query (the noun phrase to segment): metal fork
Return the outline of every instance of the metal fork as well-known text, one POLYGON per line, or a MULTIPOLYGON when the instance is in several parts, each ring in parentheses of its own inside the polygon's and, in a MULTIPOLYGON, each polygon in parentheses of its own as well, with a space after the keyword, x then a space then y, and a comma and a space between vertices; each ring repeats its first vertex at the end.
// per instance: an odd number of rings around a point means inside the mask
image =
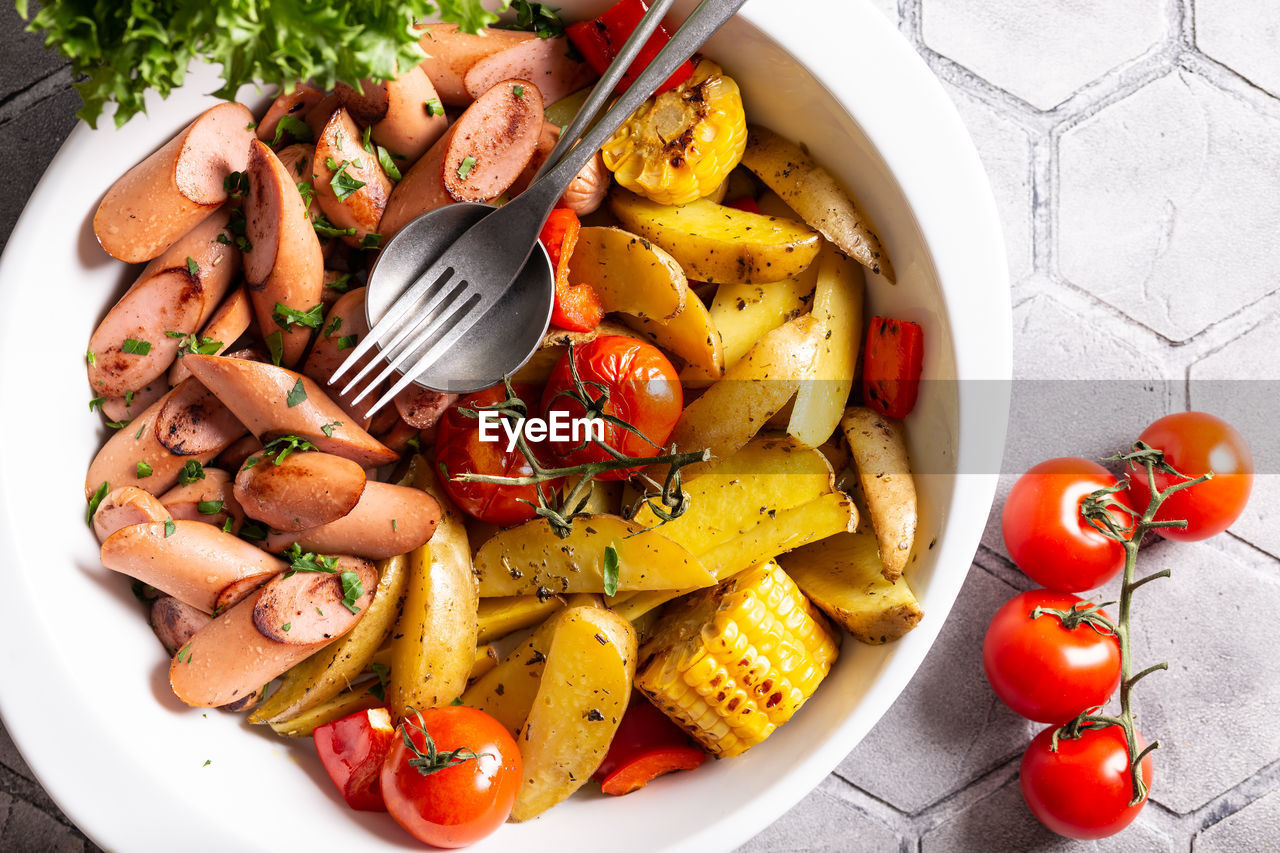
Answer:
POLYGON ((366 296, 366 312, 371 328, 329 380, 332 385, 377 346, 382 359, 372 359, 351 378, 341 392, 346 395, 382 363, 382 367, 352 399, 353 405, 366 397, 397 371, 403 376, 368 409, 370 417, 414 381, 432 390, 465 393, 494 385, 523 365, 537 348, 549 322, 554 296, 554 275, 544 250, 532 258, 542 226, 566 187, 616 129, 747 0, 703 0, 631 86, 584 136, 583 132, 624 75, 674 0, 657 0, 620 51, 530 187, 503 207, 466 203, 450 204, 415 219, 384 247, 371 272, 366 296))

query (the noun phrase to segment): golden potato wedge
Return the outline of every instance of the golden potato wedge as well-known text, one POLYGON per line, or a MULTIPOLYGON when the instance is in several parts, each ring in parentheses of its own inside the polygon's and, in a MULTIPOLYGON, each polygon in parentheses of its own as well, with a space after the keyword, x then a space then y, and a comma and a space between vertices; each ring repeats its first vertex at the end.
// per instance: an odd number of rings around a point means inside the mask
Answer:
POLYGON ((409 706, 420 710, 448 704, 463 693, 476 655, 478 594, 473 572, 466 529, 459 514, 437 482, 435 468, 423 464, 415 477, 415 484, 436 498, 440 507, 440 521, 430 541, 408 555, 408 576, 403 609, 393 632, 387 702, 396 718, 402 717, 409 706))
POLYGON ((603 560, 606 547, 613 545, 619 557, 619 590, 643 590, 697 588, 714 583, 714 577, 680 545, 621 517, 605 515, 588 515, 575 520, 569 537, 558 538, 548 523, 541 518, 501 531, 485 543, 475 555, 475 570, 483 597, 533 594, 548 595, 560 593, 603 592, 603 560))
POLYGON ((880 551, 884 577, 892 582, 900 577, 910 557, 918 524, 917 497, 907 452, 902 421, 884 417, 870 409, 850 406, 842 417, 841 425, 856 468, 880 551))
POLYGON ((850 533, 834 536, 793 551, 778 559, 782 566, 811 601, 860 642, 875 645, 896 640, 914 628, 923 618, 923 611, 904 577, 892 582, 884 578, 876 540, 873 535, 850 533))
POLYGON ((788 437, 757 437, 731 456, 712 462, 704 472, 684 481, 682 485, 690 499, 689 509, 681 516, 657 528, 660 520, 646 503, 636 515, 635 521, 680 544, 692 554, 698 556, 760 524, 772 521, 779 511, 802 505, 834 492, 834 474, 822 453, 803 447, 788 437))
POLYGON ((590 284, 596 292, 606 313, 620 312, 665 324, 683 310, 688 286, 684 271, 671 255, 645 238, 615 227, 583 227, 570 261, 570 276, 572 282, 590 284))
POLYGON ((492 644, 484 644, 476 648, 475 655, 468 677, 468 684, 473 683, 481 677, 496 668, 501 659, 496 646, 492 644))
MULTIPOLYGON (((795 394, 802 378, 810 373, 825 336, 825 327, 811 316, 801 316, 767 333, 723 378, 711 385, 703 395, 686 407, 677 423, 670 440, 682 450, 710 449, 713 458, 724 458, 741 449, 795 394)), ((706 469, 707 463, 687 467, 687 476, 706 469)))
POLYGON ((665 324, 637 317, 623 316, 622 321, 659 348, 675 355, 683 362, 682 381, 690 379, 710 381, 723 376, 725 366, 721 335, 714 323, 704 303, 691 291, 687 291, 685 299, 684 309, 665 324))
POLYGON ((487 643, 519 630, 541 623, 566 605, 564 599, 558 595, 540 599, 536 594, 504 597, 486 598, 479 601, 478 616, 479 628, 477 642, 487 643))
POLYGON ((827 441, 837 430, 852 387, 861 343, 862 328, 863 274, 857 265, 828 244, 814 265, 818 269, 811 313, 814 318, 824 323, 828 331, 810 374, 800 385, 786 431, 805 445, 815 448, 827 441))
POLYGON ((749 130, 748 140, 742 163, 775 192, 809 224, 844 252, 893 284, 895 278, 893 267, 878 237, 871 228, 868 219, 830 173, 816 163, 798 146, 766 128, 753 125, 749 130))
POLYGON ((538 689, 529 715, 517 737, 523 765, 522 783, 509 819, 516 822, 532 819, 566 798, 588 781, 603 760, 628 704, 637 658, 637 637, 630 623, 608 610, 586 607, 565 610, 557 620, 538 689))
POLYGON ((709 310, 712 321, 721 334, 726 368, 734 366, 765 334, 786 322, 807 312, 812 302, 817 272, 815 264, 799 276, 768 284, 728 284, 719 286, 709 310))
POLYGON ((483 710, 506 727, 515 738, 527 718, 534 701, 557 622, 566 611, 560 611, 551 615, 531 636, 513 650, 494 668, 480 676, 461 696, 463 704, 483 710))
POLYGON ((401 555, 378 562, 379 582, 367 611, 353 629, 341 638, 295 666, 286 673, 279 688, 249 715, 249 722, 275 724, 287 721, 334 698, 348 688, 369 665, 376 652, 391 632, 403 599, 407 576, 405 556, 401 555))
MULTIPOLYGON (((763 519, 758 524, 706 551, 700 558, 720 581, 785 552, 836 534, 855 530, 859 513, 850 499, 841 493, 835 492, 798 506, 776 512, 774 516, 763 519)), ((635 620, 651 610, 692 590, 661 590, 642 592, 613 604, 612 609, 628 620, 635 620)))
POLYGON ((354 713, 381 705, 382 701, 369 691, 367 683, 350 688, 323 702, 289 719, 269 723, 275 734, 288 737, 310 737, 316 727, 332 722, 354 713))
POLYGON ((623 227, 658 244, 676 259, 689 277, 712 283, 757 283, 774 282, 799 275, 817 256, 821 243, 818 233, 803 223, 746 212, 701 199, 681 206, 661 205, 616 187, 609 195, 609 207, 623 227))

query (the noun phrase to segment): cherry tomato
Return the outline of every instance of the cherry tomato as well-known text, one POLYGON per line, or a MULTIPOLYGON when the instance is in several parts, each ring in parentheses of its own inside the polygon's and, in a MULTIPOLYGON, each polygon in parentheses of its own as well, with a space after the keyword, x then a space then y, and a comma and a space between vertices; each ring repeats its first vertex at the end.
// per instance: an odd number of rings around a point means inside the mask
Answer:
POLYGON ((382 765, 395 734, 387 708, 372 708, 316 727, 313 732, 313 739, 323 766, 349 806, 353 809, 367 811, 386 811, 380 791, 380 774, 382 765))
MULTIPOLYGON (((1004 542, 1012 560, 1031 578, 1042 586, 1058 591, 1075 592, 1096 588, 1117 575, 1123 567, 1125 554, 1121 544, 1104 536, 1080 515, 1081 502, 1090 492, 1117 484, 1117 480, 1101 465, 1082 458, 1065 457, 1048 460, 1032 467, 1015 484, 1004 504, 1002 526, 1004 542)), ((1131 520, 1123 513, 1112 511, 1120 525, 1127 526, 1131 520)), ((1125 501, 1122 492, 1117 499, 1125 501)))
MULTIPOLYGON (((461 398, 444 414, 438 425, 435 446, 435 459, 438 467, 443 465, 442 485, 449 496, 463 511, 478 519, 501 526, 508 526, 532 519, 536 515, 533 504, 537 503, 536 487, 460 482, 452 478, 464 473, 514 477, 530 476, 533 472, 527 460, 518 448, 507 451, 508 440, 506 432, 500 427, 490 426, 489 435, 497 434, 497 441, 482 441, 479 421, 462 414, 461 409, 475 409, 502 401, 506 397, 504 386, 496 386, 461 398)), ((515 391, 525 402, 536 401, 537 390, 529 386, 516 386, 515 391)), ((544 495, 549 498, 554 493, 555 483, 541 484, 544 495)), ((531 449, 538 453, 538 447, 531 442, 531 449)))
POLYGON ((1055 614, 1042 614, 1033 619, 1030 614, 1038 607, 1068 612, 1083 600, 1071 594, 1035 589, 1016 596, 997 611, 987 631, 983 646, 983 663, 987 678, 998 697, 1015 712, 1034 721, 1059 724, 1068 722, 1086 710, 1105 704, 1119 684, 1121 670, 1119 642, 1115 636, 1081 621, 1069 630, 1055 614))
MULTIPOLYGON (((1238 519, 1245 507, 1252 489, 1254 466, 1249 444, 1237 430, 1220 418, 1204 412, 1179 412, 1153 422, 1140 436, 1141 441, 1164 452, 1166 461, 1179 472, 1193 478, 1212 470, 1214 479, 1182 490, 1169 497, 1156 513, 1155 520, 1187 520, 1187 528, 1157 528, 1156 532, 1169 540, 1194 541, 1205 539, 1225 530, 1238 519)), ((1128 492, 1133 507, 1145 510, 1151 500, 1145 467, 1131 464, 1128 492)), ((1171 475, 1156 471, 1156 487, 1162 490, 1182 480, 1171 475)))
MULTIPOLYGON (((1127 748, 1123 731, 1118 725, 1087 730, 1077 739, 1059 738, 1056 752, 1050 751, 1053 728, 1045 729, 1032 740, 1021 762, 1020 779, 1024 798, 1032 812, 1046 827, 1063 836, 1080 840, 1092 840, 1113 835, 1129 825, 1145 805, 1146 797, 1134 806, 1129 805, 1133 792, 1127 748)), ((1141 772, 1144 783, 1149 787, 1152 776, 1152 762, 1149 755, 1142 760, 1141 772)), ((1139 753, 1146 745, 1145 739, 1135 733, 1139 753)))
POLYGON ((484 712, 467 706, 446 706, 408 714, 401 725, 398 735, 383 764, 381 774, 382 793, 389 813, 414 837, 432 846, 450 848, 466 846, 490 834, 507 819, 519 788, 522 766, 518 748, 506 727, 484 712), (439 762, 451 763, 448 754, 461 749, 451 765, 432 770, 409 763, 428 754, 427 740, 433 741, 439 762), (402 738, 406 731, 416 749, 408 748, 402 738))
MULTIPOLYGON (((633 425, 644 438, 613 424, 605 424, 604 441, 622 454, 633 457, 652 457, 660 454, 682 411, 682 389, 676 372, 670 361, 655 347, 645 342, 622 336, 602 336, 572 351, 579 380, 586 384, 586 395, 597 400, 602 394, 601 385, 609 394, 603 411, 633 425)), ((561 392, 573 392, 574 385, 567 352, 554 367, 543 394, 543 408, 549 421, 557 411, 574 420, 584 417, 587 411, 581 403, 561 392)), ((583 443, 581 433, 578 440, 549 441, 552 450, 571 465, 605 461, 613 458, 603 447, 593 442, 583 443)), ((602 473, 599 478, 605 480, 624 479, 637 468, 602 473)))

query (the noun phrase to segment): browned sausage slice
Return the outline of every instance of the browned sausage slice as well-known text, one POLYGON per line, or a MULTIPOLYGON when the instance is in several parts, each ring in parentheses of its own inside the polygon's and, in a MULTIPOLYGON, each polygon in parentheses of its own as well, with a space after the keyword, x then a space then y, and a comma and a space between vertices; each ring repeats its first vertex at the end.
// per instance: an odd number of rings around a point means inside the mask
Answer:
POLYGON ((174 519, 200 521, 223 529, 229 518, 231 522, 229 533, 239 533, 245 514, 234 494, 231 476, 226 470, 206 466, 203 470, 204 477, 188 484, 180 484, 161 495, 159 501, 174 519))
POLYGON ((150 623, 157 637, 170 655, 186 644, 198 631, 212 621, 211 616, 171 596, 166 595, 154 600, 150 610, 150 623))
POLYGON ((196 337, 180 343, 177 359, 169 370, 169 385, 176 385, 190 376, 190 371, 183 364, 183 356, 197 347, 206 354, 218 355, 223 353, 246 332, 252 321, 252 309, 247 291, 244 287, 237 287, 229 293, 196 337), (217 344, 212 353, 207 349, 217 344))
MULTIPOLYGON (((321 334, 316 337, 300 372, 329 390, 331 399, 341 407, 354 422, 366 427, 365 409, 350 403, 357 390, 343 396, 338 388, 326 385, 333 374, 368 331, 364 308, 365 287, 359 287, 339 296, 330 308, 321 327, 321 334)), ((368 353, 359 360, 350 375, 354 375, 372 359, 377 357, 374 353, 368 353)))
POLYGON ((102 401, 101 412, 108 421, 116 423, 125 423, 130 421, 148 408, 167 393, 173 383, 159 378, 133 392, 126 391, 123 396, 108 396, 102 401))
MULTIPOLYGON (((291 92, 283 92, 277 96, 256 128, 257 138, 270 145, 275 138, 280 121, 286 114, 304 122, 306 114, 325 97, 325 93, 307 84, 303 83, 295 86, 291 92)), ((282 135, 282 139, 291 139, 293 135, 282 135)))
POLYGON ((245 169, 249 140, 253 138, 253 115, 239 103, 223 103, 206 110, 175 138, 117 180, 107 192, 94 217, 94 231, 99 242, 109 255, 132 264, 155 258, 228 199, 224 181, 231 172, 245 169))
POLYGON ((103 499, 93 517, 93 529, 100 543, 103 542, 115 532, 123 527, 150 522, 163 522, 171 517, 166 507, 146 490, 131 485, 111 490, 103 499))
POLYGON ((536 39, 535 35, 529 32, 484 28, 474 35, 461 32, 455 24, 431 24, 419 28, 421 32, 420 45, 427 57, 420 65, 430 80, 444 105, 465 106, 473 100, 464 83, 465 74, 481 59, 514 46, 536 39))
POLYGON ((219 306, 240 268, 240 256, 233 246, 217 241, 230 216, 224 210, 206 218, 147 266, 138 278, 97 327, 89 341, 88 379, 95 395, 120 396, 131 390, 138 390, 164 374, 177 355, 181 343, 186 336, 200 329, 219 306))
POLYGON ((101 559, 105 567, 144 582, 205 612, 227 609, 271 577, 287 568, 285 563, 233 535, 199 521, 177 520, 168 522, 151 522, 123 527, 106 539, 101 548, 101 559))
POLYGON ((418 65, 396 79, 379 83, 366 80, 359 91, 344 83, 338 83, 335 91, 352 117, 362 125, 371 126, 371 140, 387 149, 389 154, 400 156, 394 162, 403 171, 420 157, 447 129, 448 123, 436 91, 425 71, 418 65))
POLYGON ((365 488, 366 476, 360 465, 346 458, 322 452, 295 452, 281 458, 259 457, 256 462, 241 469, 235 479, 234 494, 247 515, 280 531, 299 531, 336 521, 354 508, 365 488))
POLYGON ((85 492, 87 499, 105 483, 111 488, 133 485, 158 494, 165 492, 176 483, 184 466, 193 461, 203 465, 245 433, 245 427, 207 388, 194 379, 188 379, 172 390, 125 427, 117 431, 99 451, 86 473, 85 492))
POLYGON ((252 248, 244 254, 245 275, 262 337, 281 334, 282 362, 290 367, 301 359, 319 318, 312 322, 307 313, 320 304, 324 280, 324 261, 319 241, 309 219, 306 204, 287 168, 263 142, 255 139, 251 144, 248 167, 249 191, 245 201, 246 233, 252 248))
POLYGON ((355 228, 357 233, 342 238, 352 247, 362 247, 368 234, 376 234, 392 187, 376 156, 362 147, 360 129, 344 108, 335 112, 318 137, 312 167, 312 176, 315 201, 329 221, 338 229, 355 228))
POLYGON ((444 413, 458 399, 456 395, 433 391, 414 384, 409 386, 393 398, 394 404, 404 422, 416 430, 426 430, 434 427, 444 413))
POLYGON ((378 580, 376 571, 369 562, 341 560, 338 574, 298 573, 286 578, 281 576, 200 630, 176 653, 170 667, 170 684, 177 697, 187 704, 199 707, 215 707, 243 701, 245 697, 350 630, 367 610, 378 580), (353 578, 362 591, 354 596, 355 588, 353 578))
POLYGON ((476 98, 501 81, 515 79, 531 81, 539 90, 545 103, 550 104, 590 84, 597 76, 591 67, 580 59, 572 57, 568 40, 563 37, 550 38, 537 38, 517 44, 477 61, 467 72, 464 78, 464 85, 470 95, 476 98))
POLYGON ((234 358, 192 355, 185 357, 194 376, 210 388, 248 429, 264 442, 287 435, 296 435, 309 441, 320 450, 353 460, 366 469, 395 462, 398 456, 375 439, 357 424, 309 378, 282 367, 234 358))
POLYGON ((282 552, 295 542, 305 551, 329 554, 353 554, 370 559, 378 560, 409 552, 427 542, 434 532, 439 519, 440 507, 430 495, 416 488, 368 481, 360 500, 351 512, 332 523, 300 532, 270 533, 263 544, 268 550, 282 552))

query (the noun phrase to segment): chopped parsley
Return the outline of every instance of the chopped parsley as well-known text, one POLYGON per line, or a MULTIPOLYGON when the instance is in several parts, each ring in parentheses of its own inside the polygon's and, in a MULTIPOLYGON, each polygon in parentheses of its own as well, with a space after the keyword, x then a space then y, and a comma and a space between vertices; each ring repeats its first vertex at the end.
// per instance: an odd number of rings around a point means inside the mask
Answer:
POLYGON ((359 337, 355 335, 347 335, 339 338, 337 342, 337 347, 339 351, 341 351, 355 347, 359 337))
POLYGON ((317 215, 312 224, 313 229, 319 237, 326 238, 352 236, 356 235, 357 229, 353 227, 342 229, 337 228, 322 215, 317 215))
POLYGON ((95 353, 91 351, 86 351, 85 356, 86 363, 92 366, 96 366, 97 362, 97 358, 95 353))
POLYGON ((351 613, 357 613, 361 610, 355 603, 364 595, 364 589, 358 573, 351 571, 344 571, 339 574, 339 578, 343 592, 343 604, 351 613))
POLYGON ((197 510, 199 514, 206 515, 216 515, 223 511, 224 501, 220 500, 210 500, 206 501, 202 500, 197 502, 197 510))
POLYGON ((164 521, 164 534, 165 538, 172 536, 176 531, 176 525, 173 519, 171 518, 164 521))
POLYGON ((298 543, 294 541, 284 553, 284 557, 291 563, 283 576, 287 578, 299 572, 312 573, 324 573, 331 574, 337 572, 337 556, 318 555, 310 552, 304 553, 298 543))
POLYGON ((312 128, 305 122, 287 113, 280 118, 276 131, 270 144, 273 148, 281 142, 286 133, 298 142, 310 142, 313 138, 312 128))
MULTIPOLYGON (((316 446, 311 442, 299 436, 290 434, 279 437, 270 441, 264 445, 263 456, 274 457, 274 465, 280 465, 292 452, 304 452, 317 450, 316 446)), ((259 457, 254 456, 250 460, 246 460, 245 467, 253 467, 259 457)))
POLYGON ((343 203, 356 192, 367 184, 350 174, 346 171, 351 164, 344 160, 330 180, 330 185, 338 201, 343 203))
POLYGON ((276 330, 265 337, 265 340, 272 363, 276 366, 281 366, 283 357, 283 334, 281 330, 276 330))
POLYGON ((91 525, 93 517, 109 490, 109 483, 104 480, 101 484, 87 500, 86 523, 91 525))
POLYGON ((230 198, 242 198, 247 195, 249 188, 249 177, 246 171, 231 171, 224 179, 224 189, 230 198))
POLYGON ((123 353, 130 354, 145 355, 149 353, 152 345, 147 341, 130 338, 126 338, 121 348, 123 353))
POLYGON ((296 406, 307 400, 307 395, 301 376, 296 382, 292 390, 287 394, 286 401, 288 408, 296 407, 296 406))
POLYGON ((196 460, 190 460, 184 464, 179 474, 178 480, 181 485, 189 485, 205 478, 205 473, 202 464, 196 460))
POLYGON ((424 102, 424 109, 429 117, 442 116, 446 113, 443 105, 439 98, 434 98, 424 102))
POLYGON ((609 596, 617 595, 619 580, 619 558, 615 547, 611 544, 605 548, 602 568, 604 593, 609 596))
POLYGON ((565 35, 565 25, 556 13, 558 11, 540 3, 527 0, 513 0, 510 8, 516 12, 516 18, 514 22, 496 25, 500 28, 533 32, 540 38, 555 38, 565 35))
POLYGON ((382 235, 368 231, 362 238, 359 248, 364 249, 376 249, 380 247, 382 239, 382 235))
POLYGON ((96 410, 100 411, 104 402, 105 402, 106 398, 105 396, 99 396, 90 400, 88 405, 91 412, 96 410))
POLYGON ((342 317, 338 316, 333 316, 325 326, 322 333, 324 338, 329 338, 334 333, 340 329, 342 324, 342 317))
POLYGON ((330 282, 326 283, 326 287, 339 292, 347 292, 350 285, 351 273, 344 273, 337 278, 330 282))
POLYGON ((468 176, 475 166, 477 162, 475 157, 468 155, 462 161, 457 170, 457 175, 460 179, 464 179, 468 176))
POLYGON ((388 177, 393 181, 398 182, 402 179, 402 175, 398 167, 393 161, 394 156, 385 148, 381 146, 377 146, 377 156, 380 165, 388 177))
POLYGON ((377 679, 377 683, 370 687, 368 692, 381 702, 386 702, 386 687, 388 683, 388 678, 390 670, 385 664, 375 662, 371 664, 371 669, 377 679))
POLYGON ((335 421, 322 425, 321 430, 324 435, 331 438, 335 429, 341 426, 342 422, 336 419, 335 421))
POLYGON ((518 98, 523 99, 525 91, 523 85, 516 84, 513 88, 513 94, 518 98))
POLYGON ((139 479, 151 476, 154 472, 153 467, 145 461, 138 461, 136 464, 136 475, 139 479))
POLYGON ((225 533, 230 534, 234 525, 234 517, 228 516, 224 521, 221 530, 225 533))
POLYGON ((300 311, 276 301, 272 314, 273 321, 284 330, 293 325, 298 325, 313 328, 319 327, 323 319, 323 303, 318 303, 305 311, 300 311))

